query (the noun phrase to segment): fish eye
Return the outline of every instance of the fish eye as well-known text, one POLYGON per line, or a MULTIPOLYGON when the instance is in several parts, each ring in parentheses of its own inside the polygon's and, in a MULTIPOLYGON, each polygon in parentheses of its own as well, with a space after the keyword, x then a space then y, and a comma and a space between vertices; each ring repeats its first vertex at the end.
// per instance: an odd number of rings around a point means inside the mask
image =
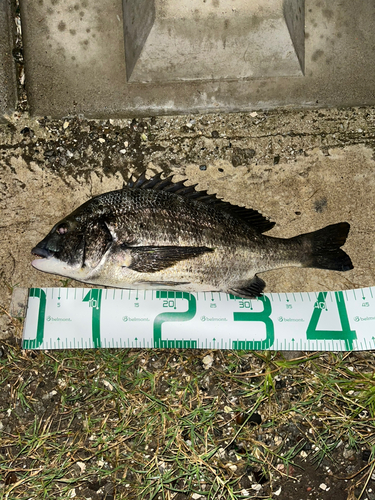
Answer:
POLYGON ((67 233, 68 229, 68 228, 67 224, 63 223, 64 224, 60 224, 56 229, 56 232, 60 235, 67 233))

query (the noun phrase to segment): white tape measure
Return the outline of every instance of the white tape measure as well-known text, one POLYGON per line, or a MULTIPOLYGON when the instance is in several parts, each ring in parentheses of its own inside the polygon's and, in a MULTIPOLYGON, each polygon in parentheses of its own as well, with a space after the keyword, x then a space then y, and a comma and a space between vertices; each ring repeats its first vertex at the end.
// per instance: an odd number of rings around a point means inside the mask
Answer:
POLYGON ((145 348, 196 348, 200 349, 338 351, 365 350, 375 349, 375 287, 361 289, 333 292, 266 294, 259 299, 247 300, 222 293, 205 292, 193 293, 168 291, 66 288, 30 288, 22 344, 24 349, 145 348))

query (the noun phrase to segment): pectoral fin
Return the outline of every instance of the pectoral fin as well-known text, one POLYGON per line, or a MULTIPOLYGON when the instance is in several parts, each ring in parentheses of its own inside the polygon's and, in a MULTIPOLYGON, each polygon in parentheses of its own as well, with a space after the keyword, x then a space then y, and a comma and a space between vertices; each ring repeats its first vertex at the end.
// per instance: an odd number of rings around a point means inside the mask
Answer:
POLYGON ((143 247, 128 247, 124 249, 125 263, 124 261, 125 266, 134 271, 145 273, 153 273, 170 267, 180 261, 197 257, 202 254, 211 252, 214 250, 207 247, 189 247, 167 246, 162 246, 158 247, 154 246, 145 246, 143 247))

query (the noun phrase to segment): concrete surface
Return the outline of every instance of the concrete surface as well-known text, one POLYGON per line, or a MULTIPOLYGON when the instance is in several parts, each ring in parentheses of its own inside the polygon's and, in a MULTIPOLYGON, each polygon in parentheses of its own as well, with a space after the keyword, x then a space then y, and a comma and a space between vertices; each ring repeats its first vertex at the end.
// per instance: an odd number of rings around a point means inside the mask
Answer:
MULTIPOLYGON (((18 113, 7 126, 0 127, 0 232, 0 321, 6 321, 12 287, 61 286, 65 281, 61 278, 39 272, 31 267, 31 248, 42 239, 56 222, 92 196, 107 191, 120 188, 133 171, 174 173, 176 181, 186 177, 189 183, 198 183, 198 189, 206 189, 233 203, 257 209, 278 223, 268 234, 281 237, 289 237, 341 221, 349 221, 351 228, 345 249, 352 258, 354 270, 344 273, 320 270, 290 268, 261 274, 267 284, 266 291, 276 292, 332 290, 364 287, 375 284, 374 202, 375 198, 375 108, 341 110, 290 111, 284 110, 245 114, 221 114, 150 118, 142 120, 127 120, 93 121, 75 118, 65 120, 31 119, 18 113)), ((68 286, 85 286, 72 281, 68 286)))
MULTIPOLYGON (((266 3, 262 0, 231 0, 208 2, 193 0, 176 2, 172 0, 157 0, 156 5, 156 13, 154 25, 141 51, 130 78, 130 82, 149 82, 154 84, 174 81, 239 79, 246 78, 278 76, 302 76, 301 67, 288 30, 288 26, 293 34, 302 57, 304 52, 303 41, 297 36, 304 33, 304 15, 300 0, 289 0, 283 10, 283 0, 270 0, 266 3)), ((123 12, 126 26, 126 12, 123 12)), ((128 55, 125 49, 125 60, 128 55)))
POLYGON ((13 14, 10 0, 0 0, 0 123, 5 121, 4 115, 11 114, 15 109, 17 98, 17 89, 15 65, 12 53, 14 45, 14 25, 13 14))
MULTIPOLYGON (((247 111, 278 106, 311 107, 359 105, 375 104, 375 43, 373 33, 375 21, 375 3, 371 0, 356 2, 333 0, 305 0, 305 76, 231 79, 216 79, 214 74, 209 80, 173 81, 154 83, 127 83, 126 72, 121 0, 47 0, 36 2, 21 0, 27 85, 31 112, 35 115, 50 115, 56 117, 80 114, 90 117, 148 116, 158 114, 230 111, 247 111)), ((194 76, 194 65, 188 63, 184 69, 187 79, 194 76)), ((216 0, 210 3, 218 5, 218 11, 223 12, 224 0, 216 0)), ((246 57, 247 47, 239 46, 240 59, 246 57)), ((243 70, 239 64, 238 74, 243 70)), ((191 17, 200 15, 192 12, 191 17)), ((298 43, 295 35, 294 44, 298 43)))

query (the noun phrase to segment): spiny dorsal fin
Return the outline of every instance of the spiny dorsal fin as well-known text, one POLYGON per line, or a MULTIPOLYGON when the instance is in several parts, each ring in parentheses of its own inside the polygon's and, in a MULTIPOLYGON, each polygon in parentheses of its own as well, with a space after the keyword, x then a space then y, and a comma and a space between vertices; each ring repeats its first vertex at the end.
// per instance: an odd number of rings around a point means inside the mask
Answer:
POLYGON ((197 185, 185 186, 187 179, 177 182, 172 182, 173 174, 165 179, 161 179, 161 172, 150 179, 146 178, 145 171, 136 180, 130 179, 124 187, 142 189, 151 189, 159 191, 163 191, 177 194, 189 199, 201 202, 226 212, 235 217, 240 219, 248 225, 256 229, 262 233, 267 231, 274 227, 275 223, 269 220, 256 210, 238 206, 221 200, 214 194, 208 194, 207 190, 198 191, 195 189, 197 185))

